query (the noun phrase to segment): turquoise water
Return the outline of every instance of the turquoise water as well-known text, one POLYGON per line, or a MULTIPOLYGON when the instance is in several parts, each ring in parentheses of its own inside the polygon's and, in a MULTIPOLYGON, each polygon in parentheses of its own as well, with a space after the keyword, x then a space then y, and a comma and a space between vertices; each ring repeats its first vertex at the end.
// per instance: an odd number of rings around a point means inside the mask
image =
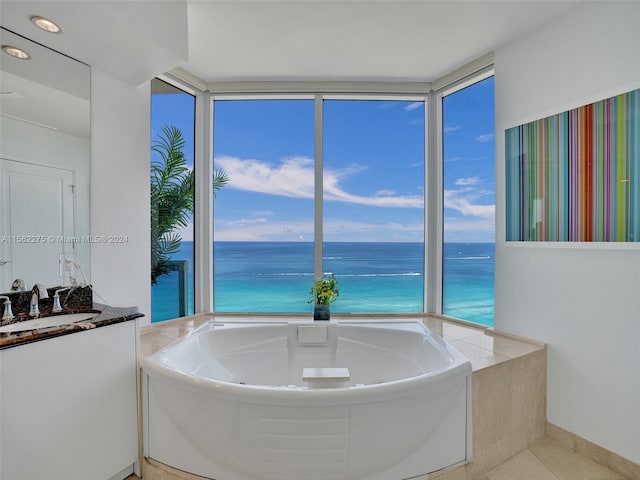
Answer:
MULTIPOLYGON (((313 307, 308 303, 308 291, 313 281, 313 244, 304 242, 216 242, 214 249, 214 270, 215 311, 224 312, 265 312, 310 313, 313 307)), ((347 243, 331 242, 324 245, 323 269, 336 275, 339 281, 340 297, 332 306, 332 311, 341 313, 390 312, 413 313, 422 311, 424 274, 423 245, 419 243, 347 243)), ((443 267, 443 313, 486 325, 493 325, 494 243, 447 243, 444 248, 443 267)), ((173 273, 162 278, 152 289, 152 316, 154 322, 177 317, 178 274, 173 273)), ((173 257, 177 259, 188 259, 193 269, 193 242, 183 242, 181 252, 173 257)), ((193 274, 190 275, 188 302, 189 313, 193 313, 193 274)))

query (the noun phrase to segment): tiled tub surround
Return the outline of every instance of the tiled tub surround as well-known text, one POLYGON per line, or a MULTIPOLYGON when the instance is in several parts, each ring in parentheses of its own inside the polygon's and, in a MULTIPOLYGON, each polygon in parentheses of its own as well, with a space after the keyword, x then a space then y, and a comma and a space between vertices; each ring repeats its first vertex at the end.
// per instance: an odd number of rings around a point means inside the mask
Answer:
MULTIPOLYGON (((546 417, 546 350, 543 344, 517 339, 485 329, 458 322, 428 316, 424 321, 427 326, 440 335, 471 361, 473 368, 472 388, 473 402, 473 462, 432 478, 480 480, 486 472, 525 449, 530 445, 544 438, 546 417)), ((141 328, 140 352, 141 360, 213 319, 229 321, 242 320, 242 317, 203 314, 141 328)), ((202 477, 187 474, 145 458, 143 464, 144 478, 150 480, 197 479, 202 477)), ((273 317, 266 317, 265 321, 273 321, 273 317)))

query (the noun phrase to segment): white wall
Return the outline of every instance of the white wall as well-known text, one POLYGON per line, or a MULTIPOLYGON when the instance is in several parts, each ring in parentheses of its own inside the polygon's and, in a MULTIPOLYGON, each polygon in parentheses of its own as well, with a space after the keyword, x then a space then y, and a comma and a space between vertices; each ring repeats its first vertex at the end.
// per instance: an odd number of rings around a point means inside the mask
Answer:
MULTIPOLYGON (((122 82, 94 68, 92 72, 91 105, 91 235, 126 235, 127 241, 123 243, 93 243, 91 254, 91 270, 94 289, 104 302, 116 306, 138 306, 148 322, 150 317, 150 212, 149 204, 150 146, 150 85, 148 81, 137 87, 122 82)), ((101 301, 100 297, 94 295, 94 299, 101 301)))
POLYGON ((541 28, 522 37, 495 52, 496 87, 497 223, 495 328, 544 341, 549 344, 547 420, 640 464, 640 245, 628 248, 563 245, 515 245, 504 242, 505 204, 504 129, 640 87, 640 63, 638 59, 640 2, 585 2, 541 28))

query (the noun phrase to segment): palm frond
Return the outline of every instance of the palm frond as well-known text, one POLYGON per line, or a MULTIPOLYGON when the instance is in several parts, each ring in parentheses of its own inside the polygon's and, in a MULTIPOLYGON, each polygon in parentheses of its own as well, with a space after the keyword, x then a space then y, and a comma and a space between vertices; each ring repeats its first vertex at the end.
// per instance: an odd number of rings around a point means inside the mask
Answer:
MULTIPOLYGON (((157 139, 152 142, 151 149, 156 157, 151 163, 150 174, 151 228, 151 283, 156 284, 159 277, 168 273, 168 263, 173 255, 179 251, 182 238, 175 230, 187 227, 193 216, 194 209, 195 183, 194 170, 188 167, 183 149, 185 145, 185 140, 180 130, 174 126, 168 125, 163 127, 157 139)), ((214 192, 229 183, 229 177, 224 171, 214 171, 212 188, 214 192)))

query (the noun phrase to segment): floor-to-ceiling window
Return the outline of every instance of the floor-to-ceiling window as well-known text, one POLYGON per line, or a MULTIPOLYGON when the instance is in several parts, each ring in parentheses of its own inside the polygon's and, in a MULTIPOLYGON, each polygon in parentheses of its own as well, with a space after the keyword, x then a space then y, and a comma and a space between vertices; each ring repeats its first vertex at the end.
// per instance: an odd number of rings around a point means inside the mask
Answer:
POLYGON ((494 301, 495 179, 494 114, 494 77, 490 77, 451 92, 443 96, 442 105, 443 171, 443 225, 442 312, 447 315, 486 325, 493 325, 494 301))
POLYGON ((307 293, 314 277, 313 243, 314 223, 314 99, 260 99, 256 100, 214 100, 214 168, 225 172, 229 180, 228 184, 215 195, 214 207, 214 310, 221 312, 302 312, 307 310, 307 293))
POLYGON ((312 99, 222 99, 214 99, 213 122, 214 168, 226 172, 230 182, 216 196, 214 203, 214 310, 221 312, 310 312, 308 293, 315 277, 330 272, 338 277, 341 296, 332 309, 337 312, 423 312, 424 284, 424 166, 425 149, 424 100, 347 100, 328 99, 318 103, 312 99), (314 271, 314 239, 319 228, 322 232, 321 271, 314 271), (322 220, 316 219, 315 187, 322 183, 322 220), (319 141, 322 145, 322 170, 316 169, 316 148, 319 141), (318 107, 322 110, 320 125, 316 115, 318 107))
POLYGON ((331 309, 337 312, 423 312, 424 284, 424 211, 425 100, 372 100, 328 99, 323 102, 323 271, 335 274, 339 280, 341 296, 331 309))
POLYGON ((194 198, 194 149, 195 103, 194 96, 159 79, 154 79, 151 83, 152 94, 151 99, 151 272, 152 316, 153 322, 194 314, 194 237, 193 220, 194 198))

